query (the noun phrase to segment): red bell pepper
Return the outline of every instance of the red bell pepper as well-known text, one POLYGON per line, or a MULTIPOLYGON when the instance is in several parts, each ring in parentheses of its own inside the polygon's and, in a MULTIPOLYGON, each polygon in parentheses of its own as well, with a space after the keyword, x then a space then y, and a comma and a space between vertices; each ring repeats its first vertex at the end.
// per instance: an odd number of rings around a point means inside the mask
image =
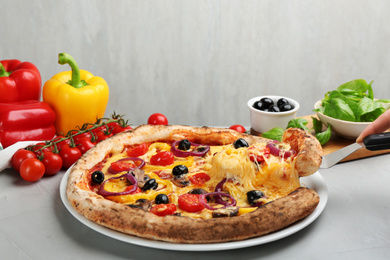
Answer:
POLYGON ((55 113, 47 103, 29 100, 25 101, 10 103, 0 103, 0 142, 4 149, 5 148, 19 141, 33 141, 48 140, 52 139, 55 135, 56 130, 54 125, 55 117, 55 113))
POLYGON ((34 100, 39 101, 41 92, 41 76, 39 71, 35 65, 29 62, 22 62, 18 60, 2 60, 0 63, 0 103, 6 103, 22 101, 27 100, 34 100))

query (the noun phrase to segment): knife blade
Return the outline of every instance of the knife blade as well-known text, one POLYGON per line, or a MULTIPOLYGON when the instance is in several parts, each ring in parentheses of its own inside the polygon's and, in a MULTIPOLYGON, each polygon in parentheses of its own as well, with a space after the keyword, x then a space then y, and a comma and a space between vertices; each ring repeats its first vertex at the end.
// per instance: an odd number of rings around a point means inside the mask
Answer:
POLYGON ((329 168, 333 166, 345 158, 349 155, 361 148, 366 148, 367 150, 374 151, 390 149, 390 132, 384 132, 386 133, 373 134, 368 136, 363 139, 364 142, 354 143, 341 149, 324 156, 320 168, 329 168))

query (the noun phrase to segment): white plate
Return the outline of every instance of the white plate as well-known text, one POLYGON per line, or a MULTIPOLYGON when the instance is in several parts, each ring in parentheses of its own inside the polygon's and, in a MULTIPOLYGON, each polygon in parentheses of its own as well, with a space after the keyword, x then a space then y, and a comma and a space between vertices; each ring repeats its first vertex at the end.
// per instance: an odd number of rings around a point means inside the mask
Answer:
POLYGON ((129 243, 142 246, 160 249, 183 251, 211 251, 226 250, 242 248, 263 244, 284 238, 297 232, 308 226, 310 224, 321 214, 325 207, 328 199, 328 194, 327 187, 320 173, 318 172, 308 177, 301 178, 302 185, 310 188, 316 191, 320 198, 319 204, 312 214, 311 214, 302 220, 288 227, 276 232, 256 238, 249 239, 240 241, 208 244, 179 244, 145 239, 129 235, 106 228, 91 221, 80 214, 71 206, 66 196, 66 190, 67 182, 70 170, 65 173, 60 185, 60 196, 65 206, 75 218, 88 227, 100 233, 112 238, 129 243))

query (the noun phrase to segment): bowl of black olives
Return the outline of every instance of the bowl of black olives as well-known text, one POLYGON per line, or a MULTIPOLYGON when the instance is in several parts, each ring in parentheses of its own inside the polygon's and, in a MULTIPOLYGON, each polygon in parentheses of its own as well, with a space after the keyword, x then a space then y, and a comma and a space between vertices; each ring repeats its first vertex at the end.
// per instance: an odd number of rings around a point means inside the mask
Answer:
POLYGON ((299 109, 299 103, 291 98, 280 96, 268 95, 270 96, 263 96, 255 97, 249 100, 247 104, 250 110, 250 117, 252 129, 259 133, 263 133, 268 131, 275 127, 286 128, 289 121, 295 118, 296 114, 299 109))

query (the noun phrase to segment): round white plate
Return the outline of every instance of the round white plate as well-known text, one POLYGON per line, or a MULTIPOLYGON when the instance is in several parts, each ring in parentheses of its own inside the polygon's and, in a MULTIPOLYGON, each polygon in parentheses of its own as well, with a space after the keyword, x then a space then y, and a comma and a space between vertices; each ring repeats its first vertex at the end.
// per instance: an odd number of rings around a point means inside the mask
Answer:
POLYGON ((308 177, 301 178, 302 185, 315 190, 320 197, 320 202, 316 209, 308 216, 302 220, 288 227, 276 232, 256 238, 249 239, 240 241, 208 244, 181 244, 157 241, 137 237, 129 235, 104 227, 93 222, 77 212, 70 204, 66 195, 66 187, 70 169, 69 169, 62 179, 60 186, 60 196, 66 208, 75 218, 88 227, 100 233, 112 238, 129 243, 142 246, 160 249, 183 251, 211 251, 226 250, 242 248, 263 244, 284 238, 301 230, 306 227, 319 217, 327 204, 328 196, 327 186, 319 172, 316 173, 308 177))

